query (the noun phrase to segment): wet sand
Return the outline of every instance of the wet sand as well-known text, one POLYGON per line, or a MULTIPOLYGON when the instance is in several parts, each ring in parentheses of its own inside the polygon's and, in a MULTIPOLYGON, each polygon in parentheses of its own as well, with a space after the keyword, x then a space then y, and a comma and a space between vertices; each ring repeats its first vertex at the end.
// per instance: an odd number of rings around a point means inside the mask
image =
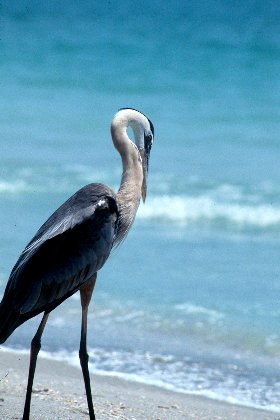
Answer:
MULTIPOLYGON (((196 419, 201 420, 224 420, 228 419, 245 420, 280 420, 280 414, 238 406, 196 396, 191 396, 165 390, 152 386, 145 385, 123 380, 113 377, 97 375, 91 375, 93 398, 97 420, 117 419, 162 420, 196 419)), ((35 420, 44 419, 79 420, 88 419, 87 406, 82 376, 80 369, 71 366, 63 362, 39 358, 35 377, 30 418, 35 420)), ((0 351, 0 419, 21 419, 24 403, 29 359, 27 355, 12 352, 0 351)))

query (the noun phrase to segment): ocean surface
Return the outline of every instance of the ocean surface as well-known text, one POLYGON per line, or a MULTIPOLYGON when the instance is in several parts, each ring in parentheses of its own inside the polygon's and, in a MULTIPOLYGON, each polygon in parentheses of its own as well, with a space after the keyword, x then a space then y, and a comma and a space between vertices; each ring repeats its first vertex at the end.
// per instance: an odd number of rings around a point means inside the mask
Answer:
MULTIPOLYGON (((147 114, 155 126, 155 141, 151 157, 147 201, 139 210, 136 221, 125 242, 115 251, 99 274, 89 314, 88 345, 92 372, 115 375, 183 392, 207 396, 219 400, 280 411, 280 90, 280 3, 276 1, 177 1, 149 0, 89 1, 2 1, 0 11, 0 214, 1 230, 0 253, 0 294, 21 251, 43 222, 61 203, 82 186, 90 182, 104 182, 117 190, 121 174, 121 161, 111 142, 110 121, 120 107, 133 107, 147 114)), ((52 313, 43 336, 42 347, 48 357, 61 358, 77 365, 81 314, 79 296, 75 294, 52 313)), ((7 348, 27 350, 41 318, 37 317, 24 324, 4 343, 7 348)))

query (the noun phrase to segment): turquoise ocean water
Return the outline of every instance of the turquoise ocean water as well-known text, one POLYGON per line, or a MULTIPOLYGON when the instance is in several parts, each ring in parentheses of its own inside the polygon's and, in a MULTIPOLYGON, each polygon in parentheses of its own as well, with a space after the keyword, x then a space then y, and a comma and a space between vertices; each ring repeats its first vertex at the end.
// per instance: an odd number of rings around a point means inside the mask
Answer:
MULTIPOLYGON (((134 107, 148 115, 155 125, 155 141, 151 158, 148 196, 145 206, 141 205, 134 227, 121 247, 114 252, 99 275, 89 316, 89 344, 91 371, 113 374, 186 393, 194 393, 221 400, 280 411, 280 142, 279 138, 280 80, 280 4, 276 1, 159 1, 106 1, 63 2, 3 1, 0 10, 0 211, 1 231, 0 254, 0 295, 21 250, 48 216, 77 189, 90 182, 103 182, 117 189, 120 180, 121 168, 120 160, 111 143, 109 127, 112 116, 121 107, 134 107)), ((49 355, 77 363, 80 325, 80 307, 78 296, 74 296, 52 313, 43 338, 43 348, 49 355)), ((37 317, 20 327, 5 344, 8 348, 27 349, 39 321, 37 317)))

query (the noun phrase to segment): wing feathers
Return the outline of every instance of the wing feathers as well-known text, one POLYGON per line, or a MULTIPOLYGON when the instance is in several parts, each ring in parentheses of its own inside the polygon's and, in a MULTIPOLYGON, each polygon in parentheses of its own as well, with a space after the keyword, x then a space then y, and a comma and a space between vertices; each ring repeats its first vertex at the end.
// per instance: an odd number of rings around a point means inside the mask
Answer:
POLYGON ((103 266, 110 253, 117 229, 118 217, 118 211, 114 193, 106 187, 99 184, 92 184, 79 191, 58 209, 39 230, 32 240, 23 251, 10 276, 3 300, 11 301, 15 311, 25 315, 29 313, 31 318, 33 312, 37 313, 56 306, 61 301, 76 291, 82 283, 86 281, 103 266))

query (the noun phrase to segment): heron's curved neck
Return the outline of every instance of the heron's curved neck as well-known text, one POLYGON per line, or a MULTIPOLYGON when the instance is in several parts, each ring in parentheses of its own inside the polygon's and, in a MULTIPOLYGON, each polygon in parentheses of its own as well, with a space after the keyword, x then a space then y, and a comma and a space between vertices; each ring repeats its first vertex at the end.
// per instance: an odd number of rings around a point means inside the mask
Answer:
POLYGON ((122 159, 122 164, 123 168, 121 182, 117 195, 117 198, 120 209, 127 221, 129 227, 133 221, 139 205, 143 180, 143 172, 141 160, 138 149, 129 138, 126 131, 130 121, 128 117, 123 117, 121 118, 116 116, 112 121, 111 130, 112 138, 114 145, 120 154, 122 159))
POLYGON ((121 155, 123 169, 121 183, 120 187, 119 192, 133 192, 137 193, 137 198, 141 197, 141 190, 143 179, 143 172, 141 160, 139 152, 136 146, 132 142, 129 138, 126 131, 130 121, 129 114, 127 117, 123 116, 121 117, 117 116, 113 119, 112 123, 111 128, 112 139, 115 147, 121 155))

